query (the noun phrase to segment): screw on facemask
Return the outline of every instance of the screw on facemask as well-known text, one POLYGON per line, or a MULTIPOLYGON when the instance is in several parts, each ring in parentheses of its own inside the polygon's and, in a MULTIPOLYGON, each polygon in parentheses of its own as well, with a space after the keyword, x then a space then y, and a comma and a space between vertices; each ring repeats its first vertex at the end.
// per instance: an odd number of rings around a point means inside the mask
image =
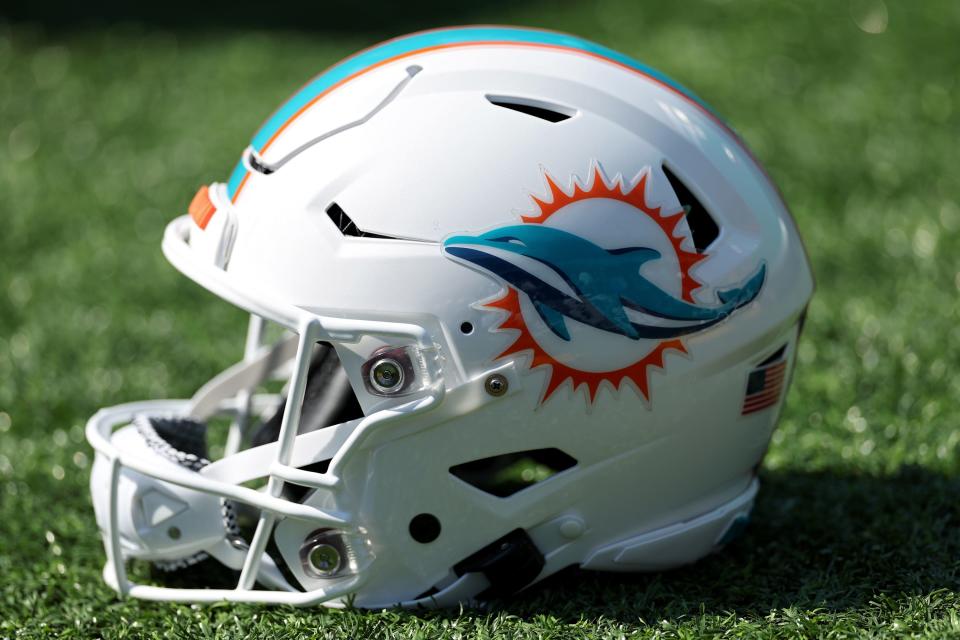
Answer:
POLYGON ((370 383, 375 389, 383 394, 392 394, 396 390, 401 389, 405 378, 403 366, 396 360, 389 358, 384 358, 379 360, 372 366, 370 374, 370 383))
POLYGON ((509 385, 507 378, 500 374, 493 374, 486 378, 484 385, 486 392, 490 395, 496 397, 503 396, 508 391, 509 385))
POLYGON ((329 579, 355 573, 357 568, 356 561, 352 548, 341 534, 332 529, 318 529, 308 535, 301 546, 299 554, 302 569, 307 576, 318 579, 329 579))
POLYGON ((424 356, 419 348, 410 346, 406 347, 386 347, 376 350, 360 369, 364 384, 368 392, 376 396, 387 397, 406 395, 422 389, 431 384, 424 356))
POLYGON ((308 566, 319 576, 331 576, 336 574, 340 567, 342 562, 341 554, 337 548, 329 544, 317 544, 309 550, 307 556, 308 566))

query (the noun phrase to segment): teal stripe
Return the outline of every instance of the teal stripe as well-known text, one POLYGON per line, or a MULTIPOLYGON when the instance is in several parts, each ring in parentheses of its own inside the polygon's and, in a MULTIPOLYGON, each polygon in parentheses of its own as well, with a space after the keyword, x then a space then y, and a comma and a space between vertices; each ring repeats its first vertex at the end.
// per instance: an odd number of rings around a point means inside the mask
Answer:
MULTIPOLYGON (((637 70, 667 85, 712 113, 712 109, 692 92, 663 74, 623 54, 603 46, 568 34, 511 27, 463 27, 419 33, 387 42, 360 53, 339 63, 315 78, 280 107, 255 134, 251 145, 260 152, 269 139, 305 105, 337 83, 379 62, 423 49, 444 45, 490 41, 552 45, 596 54, 637 70)), ((241 162, 233 172, 228 184, 228 193, 232 199, 246 171, 241 162)))
POLYGON ((246 168, 242 161, 239 161, 231 174, 227 184, 227 189, 228 197, 232 199, 247 172, 246 168))
POLYGON ((278 109, 254 136, 252 144, 259 151, 276 132, 305 105, 332 86, 366 68, 388 59, 435 46, 483 41, 502 41, 560 46, 596 54, 638 70, 670 86, 709 110, 708 106, 691 92, 663 74, 627 56, 604 46, 567 34, 517 28, 491 27, 467 27, 415 34, 385 43, 363 52, 336 65, 310 82, 278 109))

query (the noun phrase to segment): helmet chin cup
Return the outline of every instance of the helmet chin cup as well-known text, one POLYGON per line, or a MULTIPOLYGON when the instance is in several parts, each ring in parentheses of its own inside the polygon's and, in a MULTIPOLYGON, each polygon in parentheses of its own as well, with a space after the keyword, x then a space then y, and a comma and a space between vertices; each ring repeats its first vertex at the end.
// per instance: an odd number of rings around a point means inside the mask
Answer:
MULTIPOLYGON (((171 562, 184 560, 214 547, 226 539, 226 532, 221 514, 221 500, 214 495, 189 489, 128 468, 121 469, 115 484, 111 483, 111 462, 105 455, 96 455, 91 474, 91 485, 98 525, 103 533, 109 529, 109 506, 112 500, 122 507, 118 514, 118 532, 124 557, 146 560, 171 562)), ((134 425, 127 425, 113 434, 111 440, 114 446, 136 455, 145 465, 178 474, 195 473, 180 466, 150 448, 134 425)))
POLYGON ((803 315, 814 289, 811 270, 797 229, 775 186, 739 138, 698 97, 661 74, 601 45, 549 31, 507 27, 463 27, 412 34, 365 50, 316 77, 271 116, 250 141, 228 181, 201 187, 184 214, 168 223, 161 248, 180 273, 251 315, 242 358, 185 399, 137 402, 99 410, 87 423, 86 436, 96 452, 90 487, 107 558, 103 578, 122 595, 169 601, 380 607, 448 606, 508 597, 571 565, 602 571, 657 571, 688 564, 731 543, 747 521, 759 486, 756 477, 792 379, 803 315), (131 580, 127 567, 144 562, 170 572, 209 560, 227 568, 228 589, 205 581, 191 588, 131 580))

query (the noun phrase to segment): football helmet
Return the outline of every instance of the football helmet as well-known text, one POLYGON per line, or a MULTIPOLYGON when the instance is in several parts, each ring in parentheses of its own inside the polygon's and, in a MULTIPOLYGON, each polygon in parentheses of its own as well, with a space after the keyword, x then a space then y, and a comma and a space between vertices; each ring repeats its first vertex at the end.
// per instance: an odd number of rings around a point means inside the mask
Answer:
POLYGON ((412 34, 362 51, 315 77, 277 110, 255 135, 228 181, 203 187, 163 235, 162 250, 177 270, 251 315, 243 357, 187 399, 139 402, 100 410, 88 423, 86 434, 96 452, 90 487, 107 558, 103 577, 119 593, 155 600, 230 601, 381 607, 454 604, 507 596, 569 566, 606 571, 653 571, 690 563, 720 547, 745 525, 758 487, 756 476, 790 382, 803 315, 813 289, 810 267, 793 221, 776 188, 736 135, 696 96, 662 74, 610 49, 566 34, 511 27, 463 27, 412 34), (218 562, 237 583, 174 588, 127 573, 137 561, 170 572, 218 562))

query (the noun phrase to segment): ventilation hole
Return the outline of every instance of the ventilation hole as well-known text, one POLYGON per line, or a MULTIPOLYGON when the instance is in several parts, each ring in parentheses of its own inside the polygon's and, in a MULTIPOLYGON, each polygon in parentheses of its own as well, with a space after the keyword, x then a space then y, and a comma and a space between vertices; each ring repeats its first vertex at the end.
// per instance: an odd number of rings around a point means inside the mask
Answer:
POLYGON ((689 190, 686 185, 664 164, 662 168, 686 214, 686 220, 691 232, 694 245, 698 253, 703 253, 719 235, 719 228, 717 224, 703 205, 689 190))
POLYGON ((439 537, 441 530, 441 525, 438 519, 434 515, 427 513, 421 513, 413 518, 409 524, 409 532, 412 538, 416 541, 423 544, 429 543, 435 540, 439 537))
POLYGON ((367 232, 360 229, 338 204, 334 202, 327 207, 326 211, 330 219, 344 236, 374 239, 397 239, 396 237, 367 232))
POLYGON ((563 106, 532 99, 517 97, 486 95, 487 100, 493 105, 512 110, 553 123, 564 121, 577 114, 577 110, 563 106))
POLYGON ((780 348, 756 366, 764 366, 770 364, 779 360, 784 356, 787 344, 783 344, 780 348))
POLYGON ((304 471, 316 473, 326 473, 328 469, 331 459, 326 459, 300 467, 298 468, 304 471))
POLYGON ((273 169, 262 162, 256 153, 251 150, 248 150, 247 155, 247 161, 251 169, 264 175, 269 175, 275 172, 273 169))
POLYGON ((474 330, 474 326, 470 322, 464 321, 460 326, 460 330, 462 334, 467 335, 472 334, 474 330))
POLYGON ((450 468, 450 473, 459 479, 487 493, 500 497, 507 497, 528 488, 576 465, 578 461, 555 447, 504 454, 463 463, 450 468))

